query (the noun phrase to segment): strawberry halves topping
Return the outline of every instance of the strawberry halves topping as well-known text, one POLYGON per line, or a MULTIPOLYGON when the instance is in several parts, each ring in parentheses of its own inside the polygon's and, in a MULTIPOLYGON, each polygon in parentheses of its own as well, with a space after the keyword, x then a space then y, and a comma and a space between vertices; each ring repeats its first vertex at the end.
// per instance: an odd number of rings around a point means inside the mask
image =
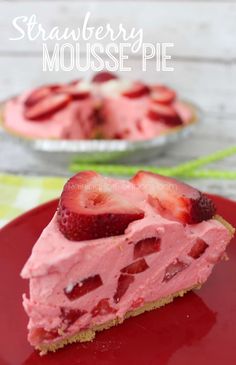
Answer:
POLYGON ((108 181, 100 175, 90 171, 79 173, 70 179, 66 184, 62 193, 58 207, 57 218, 60 231, 70 240, 78 241, 95 239, 113 236, 122 235, 130 223, 144 217, 144 212, 131 203, 120 193, 116 189, 112 189, 112 187, 108 181))
POLYGON ((40 87, 36 89, 31 93, 30 94, 25 101, 24 104, 26 107, 30 107, 34 105, 41 100, 45 98, 61 88, 61 85, 57 84, 53 85, 49 85, 40 87))
POLYGON ((140 82, 136 82, 132 84, 131 88, 123 92, 122 95, 128 98, 134 99, 132 98, 138 98, 149 94, 150 92, 150 90, 148 86, 140 82))
POLYGON ((178 126, 183 124, 183 122, 181 118, 176 111, 173 106, 169 105, 160 104, 160 103, 153 102, 151 105, 149 110, 147 114, 148 118, 155 122, 160 122, 168 126, 173 127, 178 126))
POLYGON ((153 101, 153 102, 161 104, 171 104, 176 98, 176 92, 166 86, 162 85, 156 85, 151 88, 151 97, 153 101))
POLYGON ((25 118, 31 120, 35 120, 45 118, 51 115, 65 107, 69 102, 70 102, 71 98, 69 95, 63 94, 51 94, 31 106, 26 108, 24 114, 25 118))
POLYGON ((92 82, 101 83, 116 79, 118 79, 118 75, 117 77, 116 75, 109 72, 107 72, 103 71, 98 73, 92 78, 92 82))
POLYGON ((212 200, 196 189, 182 182, 176 180, 172 178, 166 177, 156 174, 143 171, 140 171, 130 180, 146 194, 150 204, 161 214, 169 218, 175 219, 187 224, 193 224, 210 219, 215 215, 216 209, 212 200))

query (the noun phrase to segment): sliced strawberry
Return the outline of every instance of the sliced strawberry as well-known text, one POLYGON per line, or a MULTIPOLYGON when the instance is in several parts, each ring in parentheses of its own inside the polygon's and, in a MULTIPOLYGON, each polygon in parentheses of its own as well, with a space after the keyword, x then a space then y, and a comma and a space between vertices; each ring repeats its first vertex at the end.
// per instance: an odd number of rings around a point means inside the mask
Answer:
POLYGON ((105 315, 113 313, 115 313, 118 311, 115 308, 111 307, 109 303, 109 299, 107 298, 103 298, 105 299, 101 299, 98 303, 93 309, 91 313, 92 313, 92 317, 94 317, 100 315, 105 315))
POLYGON ((161 122, 167 125, 168 126, 173 127, 178 126, 183 124, 183 122, 179 115, 177 113, 175 109, 170 105, 166 105, 158 103, 152 103, 152 104, 147 114, 148 118, 155 122, 156 121, 161 122))
POLYGON ((25 101, 24 103, 26 107, 30 107, 34 105, 40 101, 41 100, 50 95, 55 91, 61 88, 61 85, 56 84, 54 85, 49 85, 37 88, 31 93, 25 101))
POLYGON ((190 256, 195 259, 198 259, 206 250, 209 247, 207 243, 203 240, 199 238, 198 238, 188 254, 190 256))
POLYGON ((141 298, 138 298, 132 302, 132 309, 135 309, 143 305, 144 301, 144 298, 140 297, 141 298))
POLYGON ((107 72, 103 71, 105 72, 100 72, 95 75, 92 79, 92 82, 101 83, 116 79, 118 79, 118 76, 109 72, 107 72))
POLYGON ((188 267, 188 264, 187 264, 183 262, 178 259, 177 259, 169 265, 166 269, 165 274, 163 280, 163 282, 168 282, 170 280, 179 273, 181 272, 188 267))
POLYGON ((86 311, 77 309, 70 309, 62 307, 61 310, 61 317, 64 324, 66 324, 67 328, 77 321, 80 317, 87 313, 86 311))
POLYGON ((132 84, 131 88, 123 92, 122 95, 128 98, 134 99, 132 98, 138 98, 149 94, 150 92, 150 90, 148 86, 140 82, 136 82, 132 84))
POLYGON ((125 138, 125 136, 123 134, 119 133, 115 133, 113 137, 113 139, 116 139, 121 140, 125 138))
POLYGON ((102 279, 101 278, 99 274, 92 276, 84 279, 77 283, 71 288, 73 289, 68 290, 68 288, 66 288, 65 287, 64 292, 68 299, 72 301, 77 299, 82 296, 96 289, 102 285, 103 285, 102 279))
POLYGON ((74 82, 67 85, 64 85, 59 91, 60 93, 64 93, 69 95, 72 99, 77 100, 82 100, 87 98, 91 95, 90 91, 86 86, 86 89, 82 88, 84 87, 79 87, 81 86, 81 82, 79 81, 74 81, 74 82))
POLYGON ((161 239, 156 237, 150 237, 139 241, 135 244, 134 251, 134 259, 141 257, 143 257, 160 251, 161 241, 161 239))
POLYGON ((125 230, 131 222, 144 217, 144 212, 128 201, 117 189, 113 189, 107 180, 94 172, 88 171, 79 173, 70 179, 66 184, 62 193, 58 208, 57 217, 60 231, 70 240, 88 240, 113 236, 124 234, 125 230))
POLYGON ((39 327, 41 328, 35 328, 32 332, 30 337, 39 343, 45 341, 51 341, 55 339, 60 336, 59 335, 57 329, 49 331, 45 330, 46 329, 39 327))
POLYGON ((214 215, 216 211, 214 204, 205 194, 203 194, 196 189, 184 183, 171 178, 148 172, 140 171, 130 180, 143 191, 149 198, 150 205, 152 205, 165 216, 176 219, 184 223, 189 224, 199 223, 200 221, 211 219, 214 215))
POLYGON ((79 84, 80 81, 81 83, 81 79, 75 79, 77 80, 72 80, 67 84, 70 85, 75 86, 79 84))
POLYGON ((122 273, 131 274, 137 274, 142 272, 148 269, 149 267, 146 262, 145 259, 141 259, 139 260, 138 260, 125 267, 122 269, 121 270, 122 273))
POLYGON ((115 303, 118 303, 124 295, 128 289, 132 282, 133 284, 134 280, 134 277, 129 275, 123 274, 121 274, 118 280, 118 283, 116 292, 114 296, 114 299, 115 303))
POLYGON ((153 101, 153 102, 163 104, 170 104, 175 100, 176 96, 176 95, 175 91, 165 86, 159 85, 155 86, 153 86, 151 90, 151 97, 153 101))
POLYGON ((25 111, 24 115, 26 119, 32 120, 36 120, 36 121, 51 115, 62 109, 70 102, 71 98, 69 95, 63 94, 53 94, 41 100, 32 106, 25 109, 25 111))

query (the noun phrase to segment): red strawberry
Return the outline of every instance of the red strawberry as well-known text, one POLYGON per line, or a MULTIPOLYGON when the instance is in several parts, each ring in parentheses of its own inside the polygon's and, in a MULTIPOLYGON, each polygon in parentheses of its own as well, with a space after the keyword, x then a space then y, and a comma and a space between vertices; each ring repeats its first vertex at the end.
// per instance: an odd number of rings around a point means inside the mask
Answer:
POLYGON ((141 298, 138 298, 132 302, 132 309, 135 309, 143 305, 144 301, 144 298, 140 297, 141 298))
POLYGON ((38 328, 34 329, 32 334, 31 335, 34 339, 35 340, 40 343, 41 342, 46 340, 50 341, 55 339, 55 338, 59 337, 59 335, 57 329, 49 331, 45 330, 46 329, 39 327, 41 328, 38 328))
POLYGON ((109 303, 109 299, 107 298, 103 298, 105 299, 101 299, 98 303, 93 309, 92 312, 91 311, 93 317, 97 316, 98 315, 104 315, 112 313, 116 313, 117 311, 116 309, 111 307, 109 303))
POLYGON ((52 94, 43 99, 39 101, 31 107, 27 107, 24 114, 25 118, 31 120, 39 120, 46 117, 51 115, 65 107, 69 102, 70 102, 71 98, 69 95, 63 94, 52 94))
POLYGON ((78 85, 81 80, 82 79, 75 79, 77 80, 72 80, 67 84, 70 85, 74 86, 78 85))
POLYGON ((70 240, 88 240, 113 236, 124 234, 125 229, 133 221, 144 217, 144 212, 131 203, 116 190, 118 189, 113 189, 107 180, 103 177, 95 172, 88 171, 79 173, 70 179, 66 184, 62 193, 58 208, 57 217, 60 231, 70 240))
POLYGON ((149 268, 149 267, 146 262, 145 259, 141 259, 139 260, 138 260, 125 267, 122 269, 121 270, 122 273, 131 274, 137 274, 142 272, 149 268))
POLYGON ((65 287, 64 292, 68 299, 72 301, 77 299, 82 296, 96 289, 102 285, 103 285, 100 275, 97 274, 97 275, 92 276, 84 279, 74 285, 71 290, 67 290, 69 289, 65 287))
POLYGON ((178 126, 183 124, 183 122, 180 117, 175 110, 171 105, 166 105, 158 103, 152 103, 147 115, 149 119, 150 119, 155 122, 156 121, 161 122, 171 127, 173 127, 178 126))
POLYGON ((67 326, 67 328, 77 321, 77 319, 78 319, 86 313, 87 313, 86 311, 77 309, 71 309, 63 308, 62 306, 61 311, 61 317, 63 321, 67 326))
POLYGON ((69 95, 75 100, 82 100, 87 98, 91 95, 89 90, 84 90, 81 88, 80 87, 80 81, 74 81, 67 85, 64 85, 59 91, 60 93, 64 93, 69 95))
POLYGON ((199 238, 198 238, 188 254, 190 256, 195 259, 198 259, 205 251, 208 247, 208 244, 203 240, 199 238))
POLYGON ((116 75, 109 72, 107 72, 103 71, 105 72, 100 72, 95 75, 92 79, 92 82, 101 83, 109 81, 114 79, 118 79, 118 75, 117 77, 116 75))
POLYGON ((140 171, 130 180, 143 191, 149 198, 149 202, 164 215, 168 217, 174 218, 184 223, 189 224, 199 223, 200 221, 211 219, 214 215, 216 211, 214 204, 208 197, 194 188, 184 183, 171 178, 148 172, 140 171))
POLYGON ((146 238, 137 242, 135 245, 134 250, 134 259, 152 254, 157 252, 160 251, 160 246, 161 242, 160 238, 154 237, 149 237, 151 238, 146 238))
POLYGON ((152 100, 157 103, 164 104, 170 104, 175 100, 176 96, 176 95, 175 91, 165 86, 159 85, 155 86, 153 86, 151 90, 152 91, 151 96, 152 100))
POLYGON ((140 82, 137 82, 133 83, 131 88, 130 89, 123 92, 122 95, 128 98, 134 99, 132 98, 138 98, 146 95, 150 93, 150 90, 148 86, 140 82))
POLYGON ((128 275, 124 274, 121 274, 118 280, 118 284, 116 292, 114 296, 114 299, 115 303, 118 303, 126 292, 133 281, 135 280, 133 276, 128 275))
POLYGON ((178 259, 177 259, 169 265, 166 269, 164 279, 163 277, 163 281, 168 282, 170 280, 180 272, 187 268, 188 266, 189 265, 183 262, 178 259))
POLYGON ((34 90, 28 97, 25 101, 24 103, 26 107, 30 107, 34 105, 40 101, 41 100, 53 93, 55 91, 59 89, 60 89, 61 86, 56 84, 54 85, 49 85, 40 87, 34 90))

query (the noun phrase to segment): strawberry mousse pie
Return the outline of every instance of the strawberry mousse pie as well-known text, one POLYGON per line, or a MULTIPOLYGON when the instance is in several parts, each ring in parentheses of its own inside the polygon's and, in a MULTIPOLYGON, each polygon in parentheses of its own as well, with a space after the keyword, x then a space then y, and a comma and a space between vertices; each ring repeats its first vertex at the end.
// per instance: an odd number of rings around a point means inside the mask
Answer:
POLYGON ((152 85, 120 79, 116 75, 106 72, 97 73, 90 81, 80 80, 65 84, 46 85, 26 92, 21 95, 6 102, 3 114, 4 127, 11 132, 28 138, 51 139, 79 140, 100 138, 109 139, 146 140, 168 132, 177 127, 182 127, 194 121, 196 116, 191 106, 178 100, 176 92, 164 85, 152 85))
POLYGON ((28 298, 24 293, 23 302, 25 310, 29 317, 28 341, 43 354, 56 350, 72 342, 81 342, 93 340, 97 332, 122 323, 125 319, 162 306, 171 302, 176 296, 181 296, 191 289, 198 288, 207 280, 217 262, 224 258, 226 248, 234 233, 234 229, 221 217, 216 214, 216 209, 211 199, 197 190, 179 181, 148 172, 140 171, 130 181, 108 178, 91 171, 78 173, 66 183, 60 198, 58 208, 50 223, 43 231, 21 273, 22 278, 30 280, 30 293, 28 298))

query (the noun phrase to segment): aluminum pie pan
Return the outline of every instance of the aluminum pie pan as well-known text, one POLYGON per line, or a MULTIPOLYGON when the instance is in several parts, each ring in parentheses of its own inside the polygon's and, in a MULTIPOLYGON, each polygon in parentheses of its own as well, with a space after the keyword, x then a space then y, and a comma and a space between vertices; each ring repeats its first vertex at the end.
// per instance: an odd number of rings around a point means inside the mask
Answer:
MULTIPOLYGON (((5 127, 3 117, 1 124, 4 131, 10 138, 20 143, 39 155, 43 158, 57 161, 62 164, 72 162, 75 158, 82 162, 100 162, 104 163, 113 162, 144 162, 156 157, 164 152, 167 147, 171 144, 176 143, 190 136, 197 126, 202 118, 202 112, 199 107, 191 102, 183 101, 190 106, 193 111, 193 119, 189 124, 184 126, 173 128, 154 138, 141 141, 115 140, 93 139, 95 140, 71 140, 49 139, 38 139, 25 137, 5 127)), ((1 110, 3 111, 5 103, 1 103, 1 110)))

